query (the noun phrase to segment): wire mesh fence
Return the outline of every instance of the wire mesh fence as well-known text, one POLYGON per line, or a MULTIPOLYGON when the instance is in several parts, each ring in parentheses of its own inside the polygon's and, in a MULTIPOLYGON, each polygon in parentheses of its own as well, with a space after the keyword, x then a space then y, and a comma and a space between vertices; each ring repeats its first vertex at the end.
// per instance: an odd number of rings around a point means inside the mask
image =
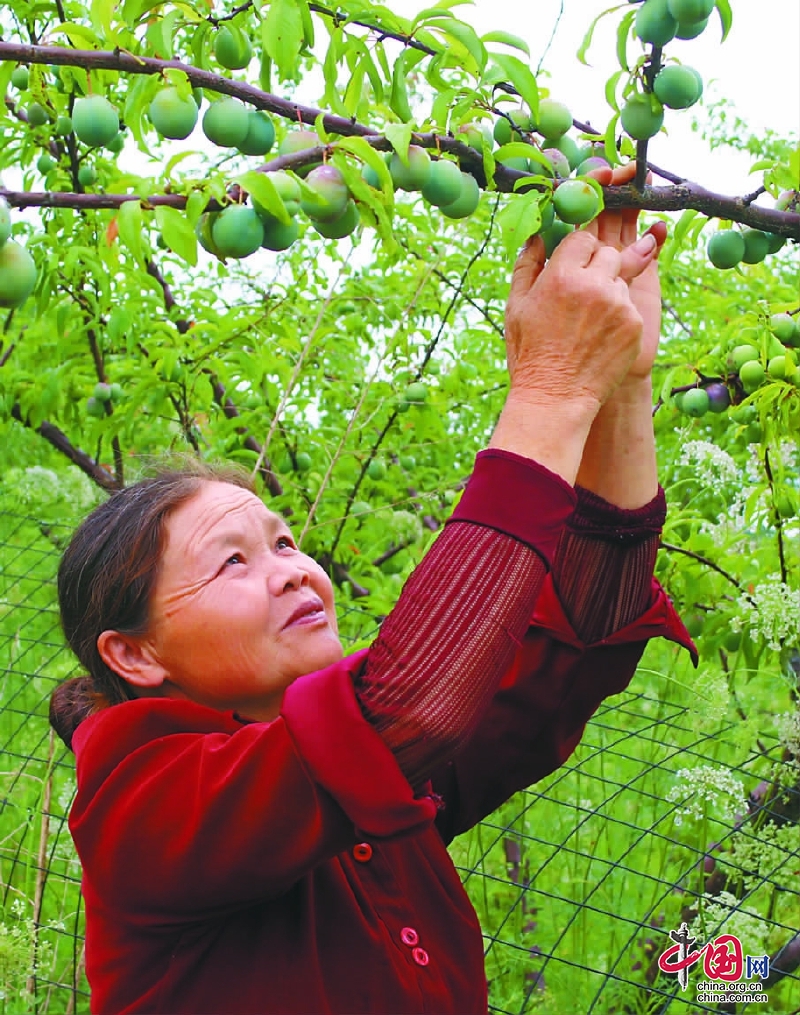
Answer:
MULTIPOLYGON (((759 735, 756 747, 737 748, 736 724, 720 717, 699 721, 687 705, 656 693, 624 693, 605 703, 591 722, 580 747, 559 771, 506 803, 497 813, 452 844, 451 853, 483 926, 491 1011, 498 1015, 683 1012, 756 1010, 790 1014, 800 1011, 800 797, 796 759, 782 742, 759 735), (709 980, 728 992, 701 988, 709 980)), ((84 976, 80 870, 65 821, 75 789, 73 757, 50 733, 46 710, 53 686, 77 672, 59 629, 54 577, 68 527, 0 511, 0 743, 3 752, 0 767, 0 1012, 79 1013, 88 1011, 89 990, 84 976)))

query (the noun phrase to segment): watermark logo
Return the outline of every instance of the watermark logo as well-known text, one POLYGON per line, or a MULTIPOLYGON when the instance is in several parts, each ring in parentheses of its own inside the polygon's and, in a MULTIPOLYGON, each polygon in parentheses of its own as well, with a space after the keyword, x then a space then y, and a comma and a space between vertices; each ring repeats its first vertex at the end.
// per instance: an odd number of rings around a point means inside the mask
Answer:
POLYGON ((682 990, 687 990, 689 981, 689 970, 702 960, 703 971, 709 982, 701 981, 697 986, 697 1001, 704 1003, 739 1003, 753 1001, 765 1002, 769 999, 763 991, 763 983, 769 976, 769 956, 744 955, 741 940, 733 934, 723 934, 697 948, 697 939, 691 935, 687 925, 684 921, 678 930, 669 931, 669 937, 674 943, 662 952, 658 959, 658 967, 663 972, 676 975, 682 990))

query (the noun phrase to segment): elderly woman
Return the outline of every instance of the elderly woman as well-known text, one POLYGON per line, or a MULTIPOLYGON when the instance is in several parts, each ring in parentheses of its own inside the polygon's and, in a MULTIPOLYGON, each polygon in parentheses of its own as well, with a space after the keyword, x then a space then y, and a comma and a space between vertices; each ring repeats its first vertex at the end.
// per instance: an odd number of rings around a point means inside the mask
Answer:
POLYGON ((481 452, 458 508, 412 576, 370 648, 343 658, 330 579, 236 473, 201 468, 158 475, 114 495, 80 525, 58 571, 63 629, 89 675, 56 691, 50 713, 54 725, 76 752, 79 787, 69 823, 84 869, 87 970, 95 1013, 486 1013, 487 995, 480 926, 445 847, 450 840, 566 759, 601 700, 627 686, 647 639, 659 634, 693 647, 652 572, 665 507, 655 474, 649 375, 658 340, 659 296, 655 257, 665 232, 659 225, 636 242, 636 215, 606 212, 593 227, 566 238, 545 267, 541 240, 530 241, 515 267, 505 321, 511 389, 488 449, 481 452))

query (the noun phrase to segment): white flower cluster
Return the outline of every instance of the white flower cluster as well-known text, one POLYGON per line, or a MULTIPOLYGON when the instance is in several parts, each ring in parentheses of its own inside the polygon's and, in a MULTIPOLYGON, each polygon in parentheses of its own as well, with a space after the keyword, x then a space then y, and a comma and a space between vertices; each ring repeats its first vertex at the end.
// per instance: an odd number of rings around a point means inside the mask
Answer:
POLYGON ((735 630, 748 625, 754 638, 761 634, 773 650, 779 651, 785 641, 792 643, 800 641, 800 590, 794 589, 782 582, 778 574, 768 576, 748 595, 742 595, 738 601, 744 617, 732 617, 731 626, 735 630))
POLYGON ((740 480, 739 468, 733 458, 724 450, 710 441, 687 441, 683 448, 680 460, 680 465, 693 467, 698 478, 704 485, 716 488, 721 484, 738 484, 740 480))
POLYGON ((691 710, 694 717, 693 728, 697 730, 715 727, 727 717, 730 692, 725 675, 719 671, 703 669, 697 675, 694 680, 694 698, 691 710))
POLYGON ((700 944, 724 934, 732 934, 740 940, 744 954, 758 955, 766 953, 769 928, 762 917, 757 914, 742 910, 742 902, 729 892, 722 891, 716 897, 706 893, 702 898, 697 917, 692 922, 692 930, 700 944))
POLYGON ((792 754, 796 761, 800 762, 800 712, 794 711, 779 715, 776 722, 779 740, 787 749, 792 754))
POLYGON ((666 798, 669 802, 681 802, 685 805, 675 813, 675 824, 679 826, 686 820, 701 820, 705 817, 713 816, 724 822, 729 822, 746 807, 744 785, 726 768, 702 765, 693 769, 683 768, 676 773, 676 784, 668 792, 666 798))
POLYGON ((790 823, 779 828, 771 821, 761 827, 756 834, 737 831, 732 838, 730 864, 741 872, 744 885, 748 892, 755 891, 766 883, 772 888, 776 886, 779 891, 793 892, 796 875, 796 859, 800 850, 800 826, 790 823))

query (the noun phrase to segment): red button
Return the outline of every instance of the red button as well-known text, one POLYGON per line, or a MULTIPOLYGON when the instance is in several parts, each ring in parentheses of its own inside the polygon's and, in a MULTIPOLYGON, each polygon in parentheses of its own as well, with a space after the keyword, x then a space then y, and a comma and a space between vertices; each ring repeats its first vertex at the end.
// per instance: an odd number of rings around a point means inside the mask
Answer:
POLYGON ((403 944, 412 947, 418 944, 419 938, 415 929, 410 927, 404 927, 401 931, 400 937, 403 944))
POLYGON ((427 966, 429 962, 429 957, 427 952, 423 948, 417 947, 412 950, 412 957, 417 964, 421 966, 427 966))
POLYGON ((363 863, 367 862, 371 859, 373 852, 371 845, 368 843, 359 843, 353 849, 353 855, 356 861, 363 863))

